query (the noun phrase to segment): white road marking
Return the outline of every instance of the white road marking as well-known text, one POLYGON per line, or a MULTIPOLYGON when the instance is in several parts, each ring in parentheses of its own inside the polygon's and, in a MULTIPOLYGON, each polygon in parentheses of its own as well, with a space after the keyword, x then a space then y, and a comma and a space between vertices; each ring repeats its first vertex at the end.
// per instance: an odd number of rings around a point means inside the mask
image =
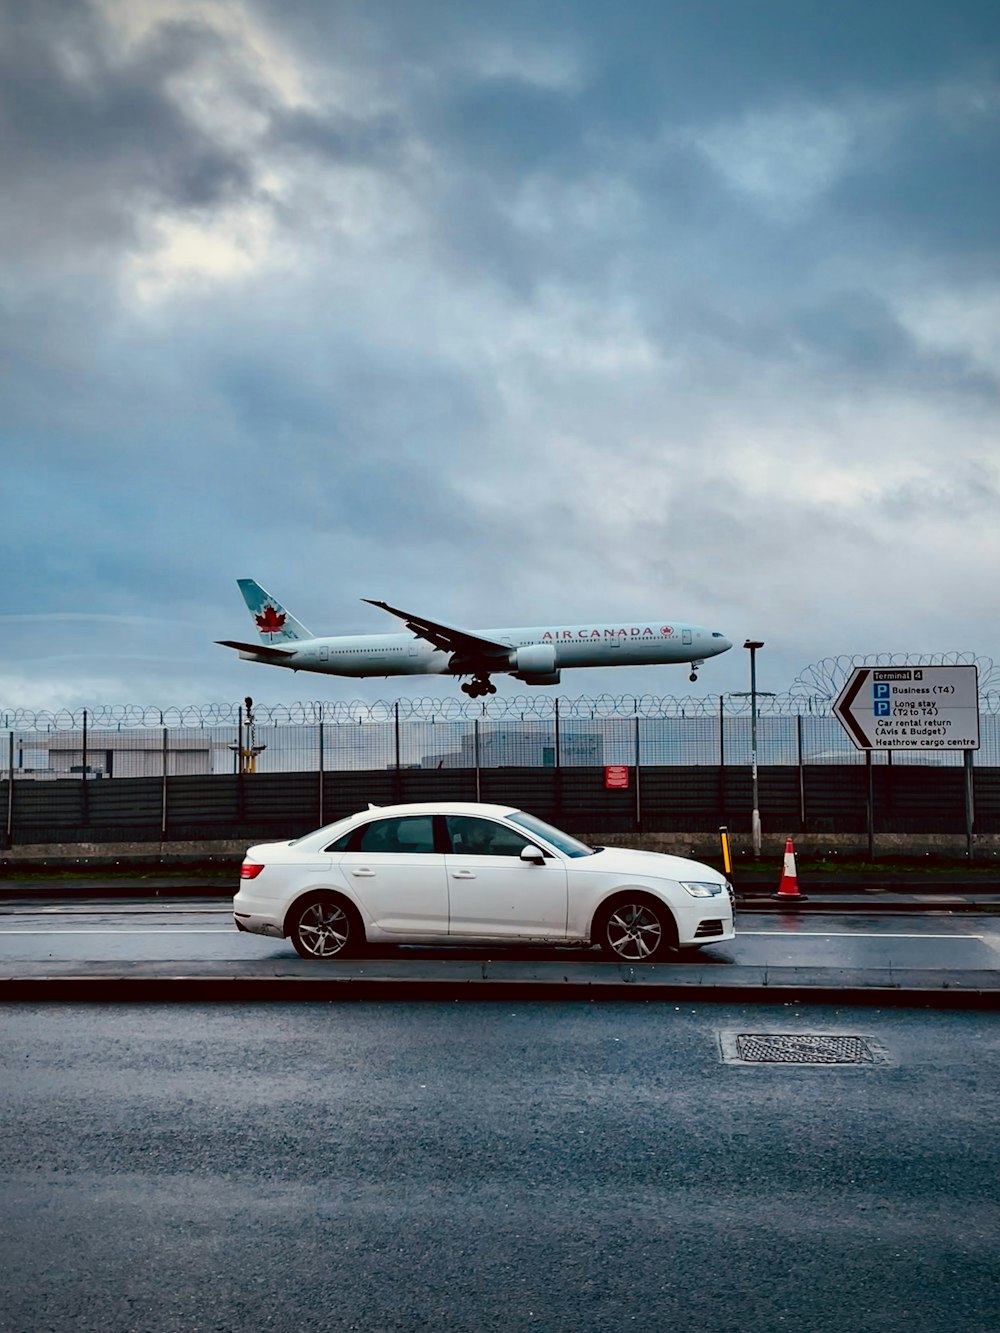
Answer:
POLYGON ((92 928, 66 929, 59 928, 42 930, 22 929, 0 929, 0 935, 40 935, 45 936, 67 934, 123 935, 140 934, 180 934, 203 933, 237 933, 235 926, 227 928, 143 928, 139 929, 129 928, 106 929, 92 928))
POLYGON ((808 936, 820 938, 925 939, 959 939, 984 940, 985 936, 977 934, 943 933, 937 934, 920 932, 906 933, 857 932, 807 931, 788 930, 782 931, 758 931, 737 929, 737 937, 754 936, 765 936, 795 939, 808 936))

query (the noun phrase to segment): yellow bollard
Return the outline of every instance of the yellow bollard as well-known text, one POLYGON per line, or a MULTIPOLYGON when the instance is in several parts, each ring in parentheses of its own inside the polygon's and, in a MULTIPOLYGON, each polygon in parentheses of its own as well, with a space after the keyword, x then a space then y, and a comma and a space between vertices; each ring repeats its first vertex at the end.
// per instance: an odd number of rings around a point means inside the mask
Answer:
POLYGON ((728 830, 727 826, 720 826, 719 834, 725 874, 729 878, 732 872, 732 865, 730 845, 728 830))

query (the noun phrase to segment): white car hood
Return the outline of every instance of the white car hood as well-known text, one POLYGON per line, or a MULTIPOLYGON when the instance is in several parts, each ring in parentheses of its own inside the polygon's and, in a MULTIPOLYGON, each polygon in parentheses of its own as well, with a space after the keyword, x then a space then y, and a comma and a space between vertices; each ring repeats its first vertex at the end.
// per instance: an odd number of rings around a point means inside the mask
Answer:
POLYGON ((595 871, 610 868, 613 863, 615 869, 638 874, 681 881, 711 883, 725 883, 725 876, 717 870, 703 863, 674 855, 617 847, 606 847, 590 858, 580 858, 574 862, 574 867, 586 868, 591 866, 595 871))

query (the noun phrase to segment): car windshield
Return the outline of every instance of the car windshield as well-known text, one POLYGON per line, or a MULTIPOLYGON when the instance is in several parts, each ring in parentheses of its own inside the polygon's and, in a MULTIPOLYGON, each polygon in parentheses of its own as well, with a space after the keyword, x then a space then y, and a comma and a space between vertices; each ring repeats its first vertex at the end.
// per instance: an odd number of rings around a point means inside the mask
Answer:
POLYGON ((594 850, 570 835, 548 824, 539 818, 523 812, 516 812, 506 816, 509 821, 540 837, 565 854, 571 857, 580 857, 592 855, 594 850))

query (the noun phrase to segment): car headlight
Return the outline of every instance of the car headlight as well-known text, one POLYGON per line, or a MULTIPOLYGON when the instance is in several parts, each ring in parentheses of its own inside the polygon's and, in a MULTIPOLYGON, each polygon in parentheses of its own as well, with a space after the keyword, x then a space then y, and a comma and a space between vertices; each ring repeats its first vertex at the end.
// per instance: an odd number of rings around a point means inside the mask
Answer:
POLYGON ((680 881, 681 887, 687 891, 694 898, 706 898, 721 895, 724 890, 724 884, 711 882, 690 882, 680 881))

